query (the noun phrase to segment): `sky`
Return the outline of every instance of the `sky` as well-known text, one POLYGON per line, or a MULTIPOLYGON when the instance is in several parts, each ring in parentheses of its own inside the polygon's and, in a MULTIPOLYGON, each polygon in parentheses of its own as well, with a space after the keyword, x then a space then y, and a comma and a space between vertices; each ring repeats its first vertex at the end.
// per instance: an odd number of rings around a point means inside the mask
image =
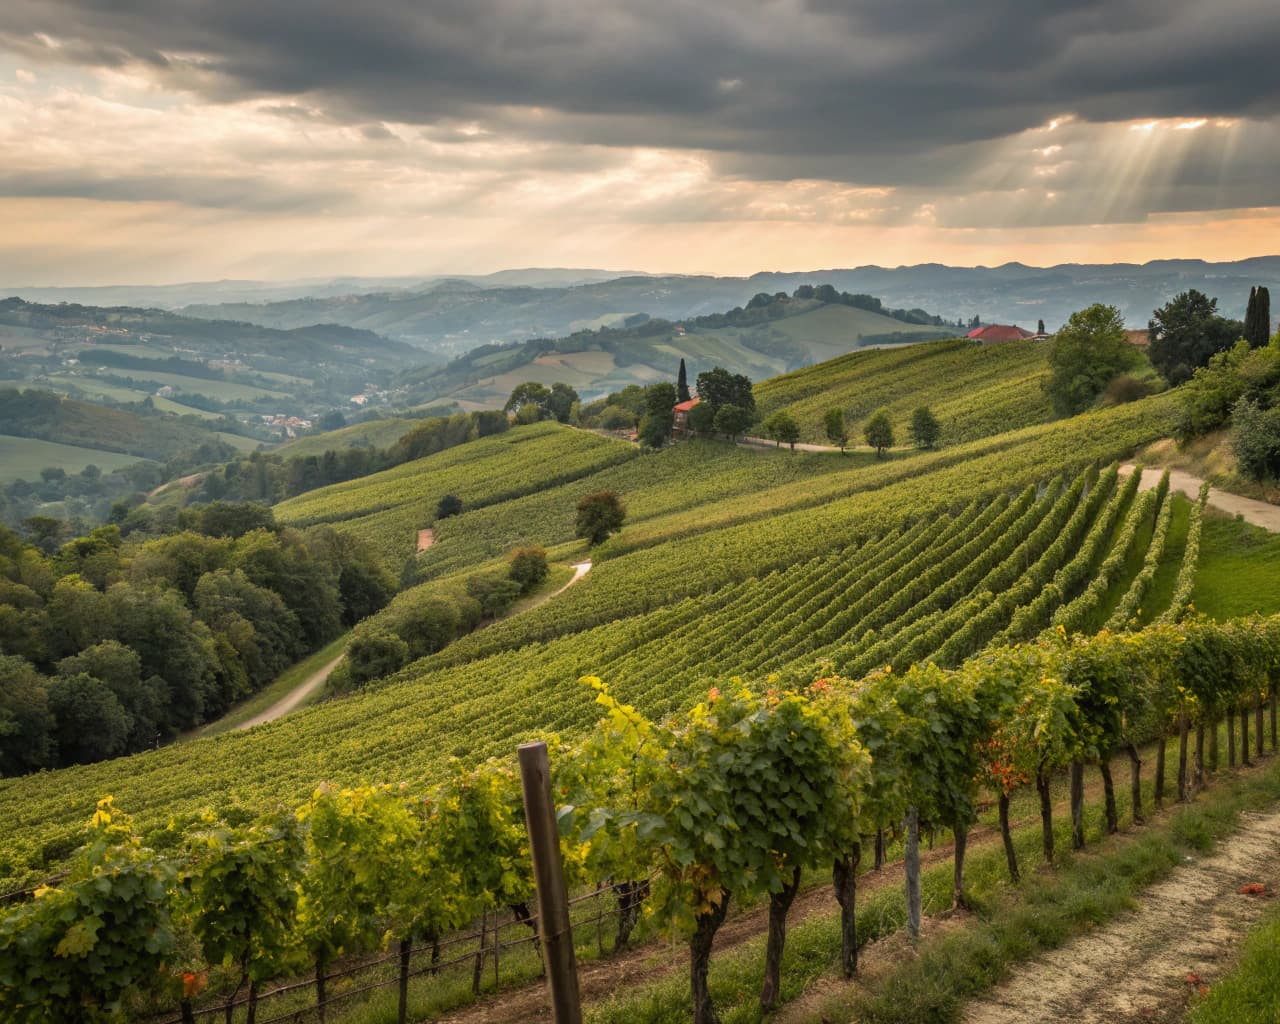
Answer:
POLYGON ((722 274, 864 265, 1104 262, 1186 257, 1225 260, 1280 253, 1280 4, 1271 0, 644 0, 16 0, 0 0, 0 283, 37 285, 156 284, 208 279, 483 273, 509 267, 564 266, 722 274))

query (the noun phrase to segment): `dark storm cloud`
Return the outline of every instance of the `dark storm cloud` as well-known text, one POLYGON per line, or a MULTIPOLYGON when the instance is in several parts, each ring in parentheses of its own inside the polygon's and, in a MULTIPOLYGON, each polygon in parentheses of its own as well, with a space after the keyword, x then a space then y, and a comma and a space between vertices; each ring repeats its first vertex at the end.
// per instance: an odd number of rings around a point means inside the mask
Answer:
POLYGON ((214 98, 308 95, 342 118, 430 123, 449 118, 485 118, 500 108, 543 108, 552 116, 512 118, 525 134, 561 133, 610 144, 705 145, 751 153, 839 154, 872 145, 909 152, 948 143, 1001 137, 1068 109, 1091 119, 1272 113, 1280 106, 1280 6, 1267 0, 1047 0, 958 4, 949 0, 717 3, 689 0, 582 4, 576 0, 414 0, 279 2, 244 0, 10 0, 0 35, 4 47, 50 57, 49 38, 70 62, 117 66, 131 59, 145 62, 175 82, 214 98))
MULTIPOLYGON (((714 152, 714 170, 726 181, 815 179, 894 188, 900 197, 857 214, 872 223, 907 223, 927 202, 940 226, 1138 221, 1154 213, 1280 205, 1280 59, 1280 4, 1270 0, 938 0, 756 0, 717 4, 698 0, 365 0, 6 0, 0 47, 33 61, 113 68, 141 65, 162 84, 216 102, 265 98, 264 110, 297 124, 329 122, 353 126, 368 146, 390 155, 413 134, 458 148, 457 162, 436 153, 432 170, 464 167, 485 140, 549 143, 520 157, 520 172, 586 172, 608 166, 620 148, 641 146, 714 152), (1216 128, 1164 134, 1138 178, 1119 121, 1249 117, 1249 135, 1216 128), (1060 115, 1075 116, 1041 142, 1023 134, 1060 115), (1036 157, 1034 146, 1062 146, 1053 159, 1036 157)), ((633 212, 636 219, 752 216, 724 197, 690 195, 633 212)), ((286 197, 212 179, 190 193, 209 205, 286 203, 286 197)), ((185 192, 158 179, 86 182, 93 195, 185 192)), ((76 183, 54 181, 30 187, 73 195, 76 183)), ((298 206, 329 204, 329 195, 295 197, 298 206)), ((811 215, 830 219, 840 212, 817 206, 811 215)))

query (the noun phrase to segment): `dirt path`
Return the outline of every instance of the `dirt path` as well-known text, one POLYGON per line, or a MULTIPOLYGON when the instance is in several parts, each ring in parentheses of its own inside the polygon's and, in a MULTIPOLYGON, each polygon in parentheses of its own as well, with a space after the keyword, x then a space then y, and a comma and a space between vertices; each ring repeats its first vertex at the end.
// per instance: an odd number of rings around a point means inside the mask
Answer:
POLYGON ((564 585, 551 593, 542 595, 520 610, 522 614, 540 606, 563 593, 572 586, 579 582, 592 568, 592 563, 589 559, 579 563, 573 564, 574 574, 564 585))
MULTIPOLYGON (((1233 516, 1240 515, 1245 521, 1273 532, 1280 532, 1280 506, 1211 488, 1208 501, 1209 505, 1233 516)), ((1170 490, 1181 492, 1193 499, 1197 498, 1204 481, 1196 476, 1177 469, 1170 469, 1170 490)), ((1156 486, 1164 470, 1158 467, 1144 468, 1140 487, 1145 491, 1156 486)), ((1132 473, 1135 468, 1131 463, 1120 466, 1120 471, 1126 475, 1132 473)))
POLYGON ((1180 1021, 1195 983, 1188 983, 1189 975, 1212 983, 1229 963, 1237 943, 1267 905, 1267 899, 1239 893, 1240 886, 1262 882, 1272 894, 1280 884, 1280 810, 1267 813, 1242 815, 1240 827, 1213 856, 1176 869, 1172 876, 1145 892, 1135 912, 1020 969, 1013 979, 970 1007, 965 1024, 1028 1024, 1066 1020, 1075 1022, 1180 1021))
POLYGON ((237 726, 235 731, 242 731, 257 725, 272 721, 283 716, 296 709, 309 696, 325 682, 329 676, 337 667, 345 656, 343 651, 311 675, 287 695, 256 716, 237 726))
POLYGON ((433 528, 425 528, 418 531, 417 544, 417 552, 420 553, 431 547, 435 541, 433 528))

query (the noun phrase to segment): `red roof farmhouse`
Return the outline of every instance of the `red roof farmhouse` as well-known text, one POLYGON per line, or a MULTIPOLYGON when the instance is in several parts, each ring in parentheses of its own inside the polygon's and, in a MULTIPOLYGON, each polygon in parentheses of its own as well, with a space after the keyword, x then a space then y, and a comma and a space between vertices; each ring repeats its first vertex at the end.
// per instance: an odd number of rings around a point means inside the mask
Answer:
POLYGON ((689 425, 689 414, 693 407, 699 403, 699 398, 695 397, 687 401, 676 404, 673 408, 673 435, 679 437, 688 437, 692 432, 689 425))
POLYGON ((989 325, 972 330, 967 334, 968 338, 985 344, 1026 339, 1033 337, 1033 333, 1013 325, 989 325))

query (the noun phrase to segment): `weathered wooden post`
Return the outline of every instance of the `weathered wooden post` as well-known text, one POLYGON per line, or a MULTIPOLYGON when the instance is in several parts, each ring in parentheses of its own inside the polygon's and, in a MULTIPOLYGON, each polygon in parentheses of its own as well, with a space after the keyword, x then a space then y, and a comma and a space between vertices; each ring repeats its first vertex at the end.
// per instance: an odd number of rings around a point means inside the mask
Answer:
POLYGON ((525 813, 534 871, 543 956, 555 1024, 581 1024, 582 1016, 564 873, 560 855, 557 825, 551 791, 549 759, 546 744, 539 742, 520 745, 518 749, 525 813))

